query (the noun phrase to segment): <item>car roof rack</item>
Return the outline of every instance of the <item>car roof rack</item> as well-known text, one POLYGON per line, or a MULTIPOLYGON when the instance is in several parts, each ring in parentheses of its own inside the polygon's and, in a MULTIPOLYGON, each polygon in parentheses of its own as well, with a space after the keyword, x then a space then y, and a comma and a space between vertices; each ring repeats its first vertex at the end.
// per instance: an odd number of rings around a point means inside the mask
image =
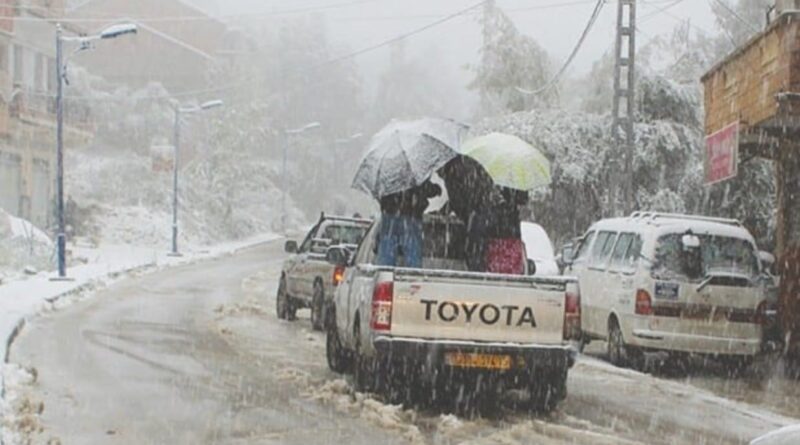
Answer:
POLYGON ((372 223, 373 221, 372 219, 364 218, 356 218, 344 216, 332 215, 327 215, 323 212, 320 218, 320 221, 325 220, 332 220, 348 222, 365 223, 372 223))
POLYGON ((658 220, 685 220, 709 222, 730 225, 739 227, 743 227, 740 221, 733 219, 692 215, 679 214, 655 212, 633 212, 630 217, 632 219, 638 219, 655 222, 658 220))

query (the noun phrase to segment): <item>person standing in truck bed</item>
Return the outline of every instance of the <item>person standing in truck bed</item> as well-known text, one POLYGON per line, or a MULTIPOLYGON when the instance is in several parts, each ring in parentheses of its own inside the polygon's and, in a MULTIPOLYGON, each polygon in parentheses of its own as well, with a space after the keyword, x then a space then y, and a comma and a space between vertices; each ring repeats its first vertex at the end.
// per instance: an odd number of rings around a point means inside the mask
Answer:
POLYGON ((494 223, 488 230, 485 251, 485 261, 486 271, 492 273, 520 275, 525 274, 525 247, 521 237, 520 220, 520 208, 528 203, 528 193, 506 188, 500 188, 499 199, 490 204, 494 215, 494 223))
POLYGON ((405 268, 422 268, 422 250, 423 246, 422 217, 429 204, 430 199, 440 195, 442 191, 440 187, 427 180, 421 185, 405 191, 385 196, 380 201, 382 217, 379 237, 377 263, 382 266, 397 266, 398 250, 402 250, 405 268))

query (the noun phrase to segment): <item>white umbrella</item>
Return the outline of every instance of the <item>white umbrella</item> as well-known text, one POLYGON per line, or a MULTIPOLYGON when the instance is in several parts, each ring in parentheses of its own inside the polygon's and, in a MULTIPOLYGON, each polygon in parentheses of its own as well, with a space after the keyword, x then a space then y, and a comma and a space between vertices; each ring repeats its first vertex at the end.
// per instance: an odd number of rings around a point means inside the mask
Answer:
POLYGON ((423 183, 430 178, 433 173, 457 156, 457 151, 470 127, 451 120, 429 118, 415 121, 394 121, 375 135, 371 140, 368 151, 362 160, 353 181, 353 188, 364 191, 377 199, 410 189, 423 183))

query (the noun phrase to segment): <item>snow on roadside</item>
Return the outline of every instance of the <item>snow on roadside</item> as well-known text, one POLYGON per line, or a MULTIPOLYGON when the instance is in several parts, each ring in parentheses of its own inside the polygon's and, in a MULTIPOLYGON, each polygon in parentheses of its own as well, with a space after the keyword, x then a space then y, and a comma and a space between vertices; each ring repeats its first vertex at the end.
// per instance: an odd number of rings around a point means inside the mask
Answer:
MULTIPOLYGON (((731 440, 746 442, 774 429, 798 423, 795 419, 775 413, 765 408, 720 397, 709 391, 689 386, 681 382, 664 379, 632 370, 619 368, 598 359, 582 356, 570 374, 570 385, 572 389, 565 408, 571 415, 581 417, 594 416, 587 407, 603 403, 603 416, 612 417, 620 429, 625 423, 634 429, 645 423, 651 432, 670 431, 680 440, 690 442, 698 437, 731 440), (723 418, 724 429, 714 431, 708 426, 723 418), (613 397, 608 397, 608 388, 618 388, 613 397)), ((722 443, 711 441, 707 443, 722 443)))
POLYGON ((46 269, 49 265, 53 250, 53 244, 46 234, 27 221, 13 216, 9 214, 0 208, 0 283, 20 277, 24 271, 30 272, 39 269, 46 269))
POLYGON ((769 433, 754 440, 749 445, 795 445, 800 443, 800 424, 795 424, 769 433))
MULTIPOLYGON (((410 409, 405 409, 400 405, 394 405, 386 404, 374 398, 369 394, 355 392, 345 379, 327 380, 320 384, 304 385, 308 390, 302 395, 308 399, 328 404, 341 413, 354 414, 380 428, 398 431, 411 445, 425 444, 426 442, 420 430, 415 424, 417 413, 410 409)), ((288 369, 288 375, 293 375, 288 369)), ((296 381, 290 377, 289 381, 296 381)))
MULTIPOLYGON (((40 313, 59 308, 86 297, 92 291, 105 286, 126 275, 139 270, 153 270, 182 265, 235 253, 239 250, 274 240, 280 237, 273 234, 266 234, 239 241, 219 244, 201 251, 185 252, 183 257, 169 257, 164 250, 127 246, 101 246, 95 249, 89 248, 76 248, 77 254, 86 258, 87 264, 79 265, 68 269, 68 275, 71 281, 51 281, 52 273, 41 273, 25 280, 13 281, 0 287, 0 356, 3 360, 0 371, 0 394, 5 394, 5 370, 9 347, 28 319, 40 313)), ((5 402, 0 405, 0 417, 3 417, 8 407, 5 402)))

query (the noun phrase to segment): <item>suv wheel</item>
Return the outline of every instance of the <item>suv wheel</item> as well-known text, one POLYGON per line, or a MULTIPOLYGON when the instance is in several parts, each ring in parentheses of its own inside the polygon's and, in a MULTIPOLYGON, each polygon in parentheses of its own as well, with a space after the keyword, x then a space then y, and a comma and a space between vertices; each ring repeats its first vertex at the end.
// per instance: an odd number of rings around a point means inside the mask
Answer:
POLYGON ((607 347, 607 353, 609 361, 616 366, 621 367, 629 366, 637 370, 643 370, 645 366, 645 357, 642 351, 638 348, 626 345, 624 339, 619 323, 614 317, 609 321, 607 347))
POLYGON ((609 322, 607 348, 607 353, 609 361, 616 366, 621 367, 625 365, 625 347, 623 335, 616 319, 612 318, 609 322))
POLYGON ((325 325, 324 320, 324 290, 321 282, 317 281, 314 285, 314 290, 311 305, 311 321, 313 330, 322 331, 325 325))

